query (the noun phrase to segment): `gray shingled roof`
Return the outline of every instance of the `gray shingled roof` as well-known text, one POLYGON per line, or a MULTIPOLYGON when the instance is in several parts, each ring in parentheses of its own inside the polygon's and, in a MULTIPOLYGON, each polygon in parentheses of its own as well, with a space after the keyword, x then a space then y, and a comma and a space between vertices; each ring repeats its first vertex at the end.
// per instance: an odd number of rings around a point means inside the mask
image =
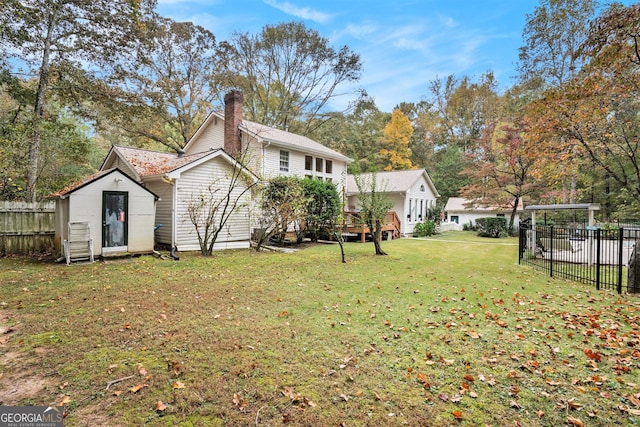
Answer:
POLYGON ((300 151, 305 152, 310 152, 324 155, 332 158, 350 162, 352 159, 307 137, 260 124, 247 120, 243 120, 240 126, 240 129, 267 141, 274 143, 276 145, 292 148, 296 148, 300 151))
MULTIPOLYGON (((376 172, 376 183, 378 190, 386 192, 404 192, 410 189, 413 184, 426 172, 424 169, 417 169, 413 170, 376 172)), ((356 183, 354 175, 347 175, 347 194, 355 194, 359 192, 356 183)), ((361 174, 365 183, 371 181, 371 173, 361 174)))

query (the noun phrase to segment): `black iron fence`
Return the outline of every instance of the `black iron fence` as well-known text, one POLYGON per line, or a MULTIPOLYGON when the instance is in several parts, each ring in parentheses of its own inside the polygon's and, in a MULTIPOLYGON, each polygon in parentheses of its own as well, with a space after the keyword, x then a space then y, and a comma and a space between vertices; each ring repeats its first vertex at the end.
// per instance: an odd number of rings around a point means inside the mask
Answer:
POLYGON ((519 234, 519 263, 529 265, 545 271, 552 277, 561 277, 581 282, 593 284, 597 289, 605 288, 621 292, 640 293, 640 283, 628 283, 627 272, 634 249, 640 238, 640 228, 578 228, 522 225, 519 234))

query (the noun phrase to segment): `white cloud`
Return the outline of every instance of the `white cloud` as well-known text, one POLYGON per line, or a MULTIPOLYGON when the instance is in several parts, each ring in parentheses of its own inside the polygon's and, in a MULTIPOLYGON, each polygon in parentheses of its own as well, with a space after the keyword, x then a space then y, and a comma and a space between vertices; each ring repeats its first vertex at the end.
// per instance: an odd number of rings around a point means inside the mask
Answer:
POLYGON ((321 23, 326 23, 331 19, 331 15, 326 13, 315 10, 308 7, 300 7, 288 2, 282 2, 280 3, 275 0, 264 0, 264 3, 277 9, 285 13, 305 20, 309 20, 321 23))

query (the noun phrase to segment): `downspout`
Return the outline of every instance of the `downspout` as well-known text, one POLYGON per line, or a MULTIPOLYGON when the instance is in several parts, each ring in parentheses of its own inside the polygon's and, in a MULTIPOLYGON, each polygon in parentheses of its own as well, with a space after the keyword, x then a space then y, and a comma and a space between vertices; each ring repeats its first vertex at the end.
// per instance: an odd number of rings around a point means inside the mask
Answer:
POLYGON ((163 176, 163 181, 167 182, 173 187, 172 198, 172 211, 171 216, 172 220, 171 229, 171 250, 170 254, 171 258, 175 260, 179 260, 179 257, 175 254, 178 250, 176 243, 176 237, 177 215, 176 216, 177 208, 177 179, 168 178, 166 181, 163 176))

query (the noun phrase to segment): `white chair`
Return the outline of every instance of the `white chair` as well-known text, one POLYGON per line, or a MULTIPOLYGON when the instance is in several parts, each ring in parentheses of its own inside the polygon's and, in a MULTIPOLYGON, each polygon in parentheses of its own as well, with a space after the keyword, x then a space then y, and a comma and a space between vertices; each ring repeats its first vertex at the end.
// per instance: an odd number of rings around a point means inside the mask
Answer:
POLYGON ((67 239, 63 241, 64 250, 67 266, 73 261, 89 260, 88 261, 94 263, 93 241, 91 234, 90 226, 88 222, 68 222, 68 230, 67 239))

